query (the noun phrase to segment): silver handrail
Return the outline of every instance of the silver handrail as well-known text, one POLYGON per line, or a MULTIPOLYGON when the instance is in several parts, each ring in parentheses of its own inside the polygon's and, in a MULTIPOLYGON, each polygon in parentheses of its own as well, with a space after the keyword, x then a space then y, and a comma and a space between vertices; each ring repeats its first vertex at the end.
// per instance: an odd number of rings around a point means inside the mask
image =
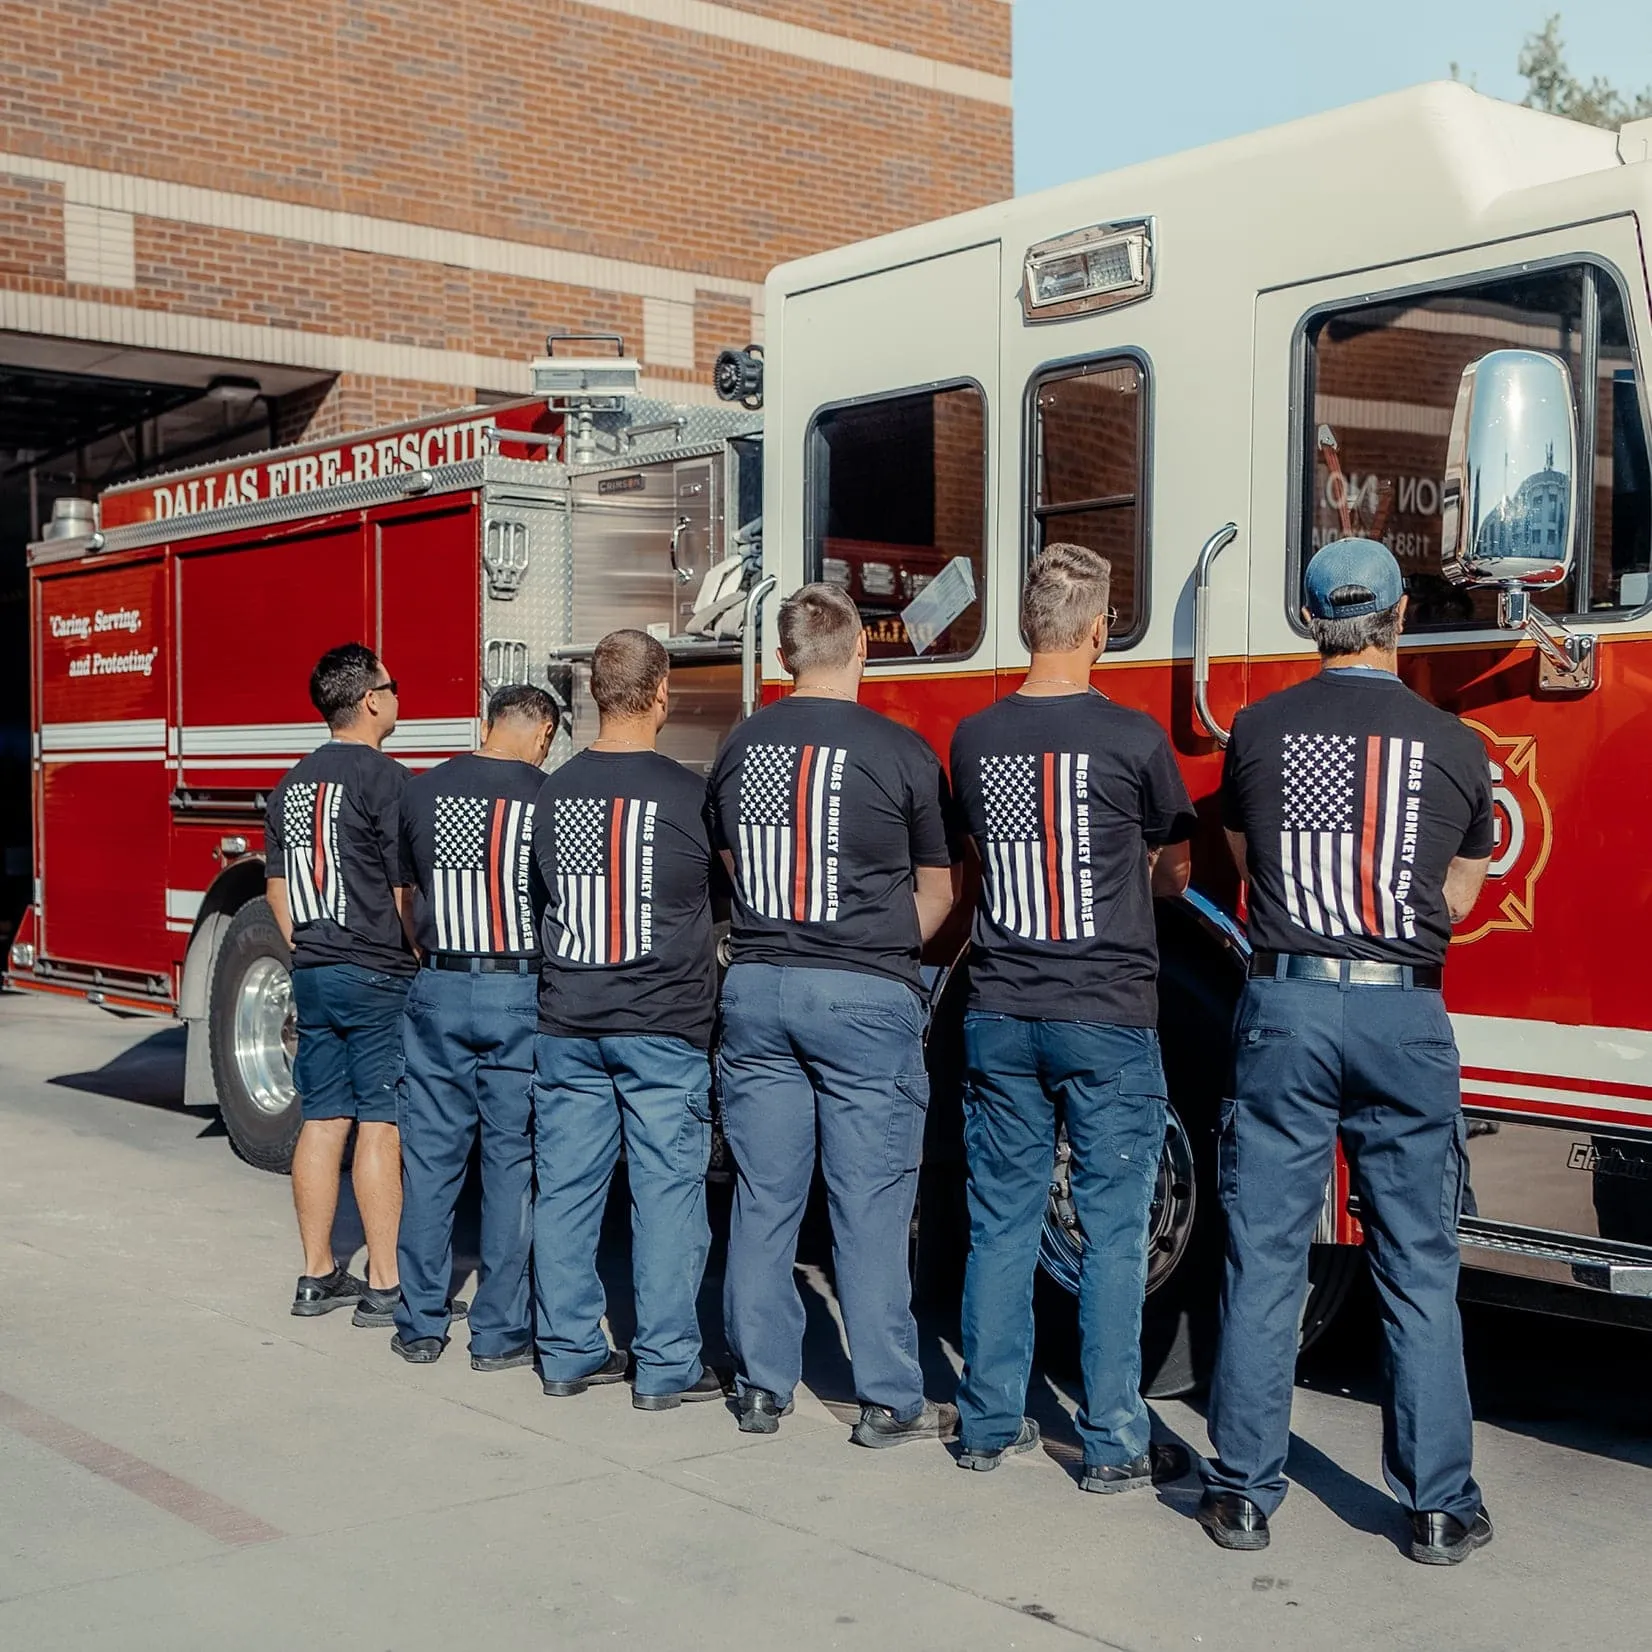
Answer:
POLYGON ((1229 522, 1205 540, 1197 559, 1194 594, 1193 679, 1193 708, 1197 719, 1221 747, 1228 745, 1230 731, 1217 722, 1210 708, 1208 693, 1210 676, 1209 609, 1211 572, 1216 558, 1237 535, 1237 524, 1229 522))
POLYGON ((768 574, 754 583, 746 597, 741 642, 741 687, 742 717, 749 717, 755 712, 759 695, 758 674, 758 612, 763 599, 777 587, 778 575, 768 574))

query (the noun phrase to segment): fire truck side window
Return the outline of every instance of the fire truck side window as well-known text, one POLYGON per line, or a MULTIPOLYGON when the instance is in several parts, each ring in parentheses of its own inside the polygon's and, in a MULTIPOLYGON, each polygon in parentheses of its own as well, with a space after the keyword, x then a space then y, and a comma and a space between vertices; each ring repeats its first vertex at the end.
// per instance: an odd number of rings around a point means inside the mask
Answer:
POLYGON ((1566 359, 1578 390, 1578 429, 1593 475, 1579 477, 1580 536, 1577 574, 1533 599, 1551 614, 1630 611, 1652 599, 1652 484, 1637 368, 1619 284, 1603 268, 1579 264, 1353 308, 1314 319, 1308 330, 1309 419, 1305 435, 1305 500, 1300 565, 1321 545, 1348 532, 1382 539, 1393 550, 1407 576, 1411 629, 1464 629, 1494 623, 1496 592, 1453 588, 1440 574, 1440 493, 1451 417, 1462 368, 1488 351, 1504 347, 1542 348, 1566 359))
POLYGON ((1142 507, 1146 404, 1142 368, 1136 360, 1113 358, 1060 369, 1039 377, 1034 390, 1029 550, 1034 555, 1050 543, 1076 543, 1108 557, 1112 565, 1111 599, 1118 616, 1110 636, 1109 649, 1127 647, 1140 636, 1146 617, 1140 594, 1145 590, 1145 512, 1142 507))
POLYGON ((985 582, 986 406, 981 388, 972 384, 904 394, 828 409, 816 416, 807 443, 808 488, 806 564, 809 579, 841 584, 850 592, 866 622, 870 660, 957 658, 973 653, 982 635, 985 582), (928 601, 912 605, 939 579, 943 581, 928 601))

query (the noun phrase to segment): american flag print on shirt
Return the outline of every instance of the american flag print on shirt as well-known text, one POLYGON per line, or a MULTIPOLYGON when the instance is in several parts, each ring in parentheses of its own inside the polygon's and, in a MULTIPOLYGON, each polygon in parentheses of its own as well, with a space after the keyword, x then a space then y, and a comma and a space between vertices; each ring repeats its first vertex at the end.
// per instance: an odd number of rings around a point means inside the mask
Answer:
POLYGON ((737 819, 737 864, 743 896, 755 913, 768 919, 799 922, 837 922, 840 905, 839 858, 845 749, 818 745, 752 744, 742 760, 737 819))
POLYGON ((535 938, 529 886, 534 805, 516 799, 437 795, 430 895, 438 951, 471 954, 528 953, 534 949, 535 938))
POLYGON ((1424 742, 1397 737, 1294 734, 1284 736, 1282 754, 1283 819, 1280 846, 1287 910, 1292 922, 1314 933, 1333 938, 1348 935, 1408 940, 1416 935, 1416 917, 1409 900, 1417 845, 1424 756, 1424 742))
POLYGON ((985 756, 979 762, 985 820, 984 867, 989 916, 1000 928, 1024 938, 1045 941, 1073 941, 1095 937, 1093 878, 1090 860, 1089 754, 1047 752, 985 756))
POLYGON ((579 797, 556 800, 554 824, 556 887, 548 894, 555 955, 577 964, 628 963, 653 951, 654 854, 658 802, 633 798, 579 797))
POLYGON ((343 870, 339 854, 339 816, 345 789, 338 782, 298 782, 290 785, 283 799, 284 867, 291 918, 294 925, 326 920, 346 928, 347 905, 343 870))

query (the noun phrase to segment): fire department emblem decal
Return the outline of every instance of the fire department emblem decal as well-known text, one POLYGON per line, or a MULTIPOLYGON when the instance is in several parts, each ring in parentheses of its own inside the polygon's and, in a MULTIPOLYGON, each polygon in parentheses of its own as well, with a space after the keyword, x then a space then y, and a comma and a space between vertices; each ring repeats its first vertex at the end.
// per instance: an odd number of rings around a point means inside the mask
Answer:
POLYGON ((1491 763, 1495 839, 1486 885, 1465 930, 1453 937, 1454 944, 1470 944, 1499 929, 1530 933, 1535 923, 1535 889, 1548 860, 1552 842, 1552 815, 1538 778, 1536 738, 1530 735, 1501 735, 1469 719, 1463 720, 1485 743, 1491 763))

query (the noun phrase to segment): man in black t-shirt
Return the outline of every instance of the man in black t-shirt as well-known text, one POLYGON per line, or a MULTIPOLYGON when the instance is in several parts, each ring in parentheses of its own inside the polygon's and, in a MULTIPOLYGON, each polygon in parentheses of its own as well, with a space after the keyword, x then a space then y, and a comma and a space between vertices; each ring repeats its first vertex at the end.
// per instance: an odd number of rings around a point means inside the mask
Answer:
POLYGON ((478 1281, 468 1320, 471 1367, 489 1372, 529 1364, 533 1356, 528 1288, 532 1167, 531 1087, 539 962, 537 920, 543 903, 532 855, 532 831, 542 772, 558 723, 557 705, 544 689, 522 683, 498 689, 490 698, 480 750, 453 758, 408 783, 401 808, 401 880, 414 889, 415 936, 424 965, 408 992, 403 1027, 405 1074, 401 1104, 403 1204, 398 1251, 402 1292, 391 1349, 412 1363, 432 1363, 447 1345, 455 1209, 473 1144, 480 1134, 482 1189, 478 1281))
POLYGON ((401 1201, 396 1103, 402 1008, 417 962, 403 924, 399 853, 399 809, 407 772, 380 750, 397 723, 398 687, 370 648, 352 642, 325 653, 310 676, 310 698, 328 725, 332 738, 288 771, 271 795, 266 814, 266 894, 277 923, 293 950, 292 989, 298 1024, 294 1077, 304 1120, 292 1161, 292 1183, 305 1262, 291 1311, 305 1317, 353 1304, 356 1325, 389 1326, 399 1294, 395 1248, 401 1201), (365 1283, 336 1261, 331 1247, 342 1160, 352 1123, 359 1124, 351 1177, 369 1251, 365 1283))
POLYGON ((1452 925, 1468 916, 1482 887, 1494 838, 1489 766, 1482 743, 1454 717, 1422 700, 1398 681, 1396 643, 1406 608, 1400 571, 1388 549, 1370 540, 1341 540, 1319 550, 1306 570, 1304 617, 1322 655, 1322 672, 1237 714, 1221 783, 1224 825, 1249 892, 1250 977, 1237 1013, 1234 1082, 1220 1138, 1220 1183, 1229 1223, 1221 1335, 1208 1419, 1216 1457, 1206 1466, 1201 1521, 1223 1547, 1253 1550, 1268 1544, 1268 1519, 1283 1499, 1292 1383, 1309 1248, 1340 1132, 1359 1205, 1386 1338, 1384 1476, 1411 1518, 1413 1560, 1451 1565, 1491 1540, 1492 1529, 1471 1471, 1472 1433, 1456 1298, 1465 1160, 1457 1049, 1439 988, 1452 925))
POLYGON ((860 615, 841 587, 811 584, 779 605, 780 659, 795 680, 795 692, 740 724, 717 757, 706 794, 711 835, 733 875, 732 963, 723 990, 719 1074, 723 1121, 738 1169, 725 1282, 725 1323, 737 1366, 737 1408, 743 1432, 774 1433, 799 1381, 805 1313, 792 1275, 797 1241, 819 1142, 833 1225, 836 1278, 861 1414, 851 1439, 874 1448, 951 1431, 951 1409, 925 1400, 909 1296, 908 1241, 928 1101, 918 969, 921 945, 943 924, 956 898, 945 779, 936 756, 916 735, 856 703, 866 649, 860 615))
POLYGON ((1186 1473, 1186 1452, 1150 1442, 1150 1418, 1139 1393, 1141 1314, 1146 1280, 1148 1214, 1166 1128, 1166 1089, 1156 1028, 1158 963, 1152 896, 1179 894, 1187 885, 1194 812, 1164 733, 1146 714, 1114 705, 1090 686, 1090 672, 1107 646, 1111 564, 1079 546, 1057 543, 1033 562, 1023 596, 1020 623, 1032 656, 1019 691, 960 723, 952 743, 951 772, 958 803, 980 856, 982 884, 974 925, 965 1031, 965 1121, 971 1229, 962 1314, 961 1466, 982 1470, 1038 1443, 1038 1426, 1023 1414, 1030 1374, 1034 1273, 1059 1123, 1067 1130, 1073 1203, 1084 1229, 1079 1301, 1085 1395, 1077 1426, 1084 1445, 1083 1489, 1110 1494, 1186 1473))
POLYGON ((711 855, 701 817, 703 781, 655 749, 669 709, 668 656, 660 642, 637 630, 620 630, 602 639, 593 651, 590 688, 600 716, 597 740, 549 776, 539 793, 534 834, 535 858, 546 889, 534 1091, 537 1194, 534 1217, 534 1266, 543 1389, 563 1397, 625 1377, 627 1354, 610 1348, 601 1325, 606 1303, 596 1255, 608 1187, 624 1141, 632 1212, 632 1257, 636 1328, 632 1343, 634 1407, 654 1411, 721 1397, 721 1383, 703 1363, 696 1303, 709 1246, 704 1182, 710 1155, 710 1077, 707 1054, 714 1014, 714 960, 710 905, 711 855))

